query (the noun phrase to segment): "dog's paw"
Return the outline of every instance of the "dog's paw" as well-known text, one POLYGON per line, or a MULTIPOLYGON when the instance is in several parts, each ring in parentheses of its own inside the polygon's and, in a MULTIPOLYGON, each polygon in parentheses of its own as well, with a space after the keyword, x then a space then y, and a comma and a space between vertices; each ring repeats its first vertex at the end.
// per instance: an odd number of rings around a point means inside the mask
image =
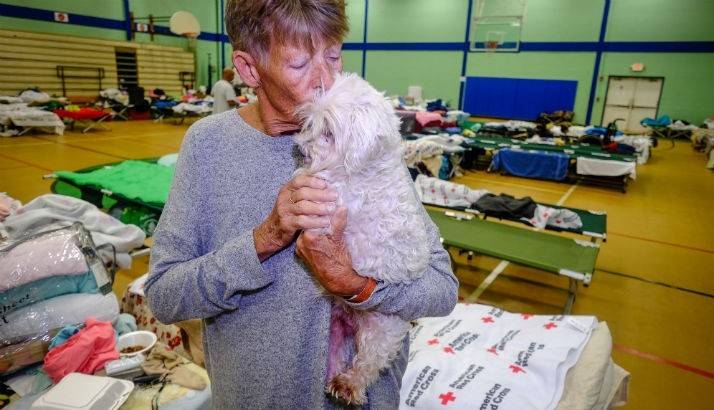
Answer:
POLYGON ((365 393, 365 388, 355 385, 349 377, 343 374, 338 374, 327 384, 326 392, 338 400, 347 404, 348 405, 355 405, 360 406, 365 404, 367 400, 365 393))

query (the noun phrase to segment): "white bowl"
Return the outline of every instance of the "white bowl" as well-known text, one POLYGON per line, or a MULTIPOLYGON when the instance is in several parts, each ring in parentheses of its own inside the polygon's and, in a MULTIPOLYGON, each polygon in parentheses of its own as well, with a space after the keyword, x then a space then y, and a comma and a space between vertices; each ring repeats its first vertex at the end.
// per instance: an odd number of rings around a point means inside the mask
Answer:
POLYGON ((134 331, 120 336, 117 343, 117 349, 120 353, 120 355, 125 357, 134 356, 140 354, 144 354, 151 350, 157 341, 157 337, 154 333, 147 331, 134 331), (121 353, 122 349, 137 345, 144 346, 144 348, 138 351, 130 353, 121 353))

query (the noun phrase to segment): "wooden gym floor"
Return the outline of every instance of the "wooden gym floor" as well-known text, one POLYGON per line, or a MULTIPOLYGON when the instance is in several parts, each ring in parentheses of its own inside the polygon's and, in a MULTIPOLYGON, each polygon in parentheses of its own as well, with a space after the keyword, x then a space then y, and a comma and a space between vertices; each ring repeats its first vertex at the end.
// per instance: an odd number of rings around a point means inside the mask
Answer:
MULTIPOLYGON (((471 171, 454 181, 516 196, 530 196, 539 202, 556 203, 592 210, 605 210, 608 214, 608 240, 602 247, 591 286, 580 290, 572 313, 596 316, 609 324, 615 343, 613 354, 615 361, 632 373, 628 409, 714 409, 710 393, 714 387, 714 252, 714 174, 704 168, 705 159, 685 142, 677 142, 673 149, 666 140, 655 149, 649 163, 638 167, 638 176, 625 194, 607 189, 531 180, 471 171)), ((153 157, 178 151, 186 126, 137 121, 110 123, 111 131, 95 131, 85 134, 68 131, 65 136, 35 135, 0 139, 0 189, 24 202, 49 191, 50 181, 41 177, 56 170, 70 170, 127 159, 153 157)), ((541 313, 559 312, 564 301, 565 294, 499 277, 484 294, 482 300, 515 311, 541 313)), ((481 257, 471 262, 457 256, 462 296, 467 296, 499 261, 481 257)), ((510 264, 504 273, 564 287, 568 284, 565 279, 510 264)), ((120 295, 130 280, 147 271, 148 257, 135 260, 132 270, 118 272, 114 290, 120 295)))

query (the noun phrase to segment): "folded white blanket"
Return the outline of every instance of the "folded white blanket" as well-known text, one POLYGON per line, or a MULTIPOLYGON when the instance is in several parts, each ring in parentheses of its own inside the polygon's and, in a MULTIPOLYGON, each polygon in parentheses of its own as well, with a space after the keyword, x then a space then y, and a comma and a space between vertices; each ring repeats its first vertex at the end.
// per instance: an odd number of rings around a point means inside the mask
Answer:
POLYGON ((0 340, 7 341, 13 341, 38 336, 50 330, 61 328, 69 324, 79 324, 84 322, 86 318, 93 317, 102 321, 115 321, 119 314, 119 306, 115 295, 111 292, 107 294, 71 294, 60 296, 36 303, 9 313, 0 324, 0 340))
POLYGON ((412 330, 409 363, 402 381, 400 408, 498 409, 554 409, 560 399, 568 369, 574 365, 587 342, 597 320, 590 316, 538 316, 526 314, 512 314, 491 306, 458 304, 452 314, 445 318, 423 318, 412 330))
POLYGON ((70 233, 63 232, 44 235, 21 243, 11 248, 0 248, 0 292, 42 279, 54 276, 75 275, 86 273, 89 269, 84 256, 70 233))

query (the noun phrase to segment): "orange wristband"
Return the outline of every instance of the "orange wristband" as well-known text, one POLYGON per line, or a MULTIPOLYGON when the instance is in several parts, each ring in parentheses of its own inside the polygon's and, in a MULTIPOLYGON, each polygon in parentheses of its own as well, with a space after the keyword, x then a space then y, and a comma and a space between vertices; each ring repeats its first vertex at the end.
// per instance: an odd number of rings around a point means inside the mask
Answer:
POLYGON ((351 297, 347 299, 348 302, 355 303, 361 303, 369 299, 375 289, 377 284, 374 278, 369 277, 367 282, 363 288, 358 294, 351 297))

